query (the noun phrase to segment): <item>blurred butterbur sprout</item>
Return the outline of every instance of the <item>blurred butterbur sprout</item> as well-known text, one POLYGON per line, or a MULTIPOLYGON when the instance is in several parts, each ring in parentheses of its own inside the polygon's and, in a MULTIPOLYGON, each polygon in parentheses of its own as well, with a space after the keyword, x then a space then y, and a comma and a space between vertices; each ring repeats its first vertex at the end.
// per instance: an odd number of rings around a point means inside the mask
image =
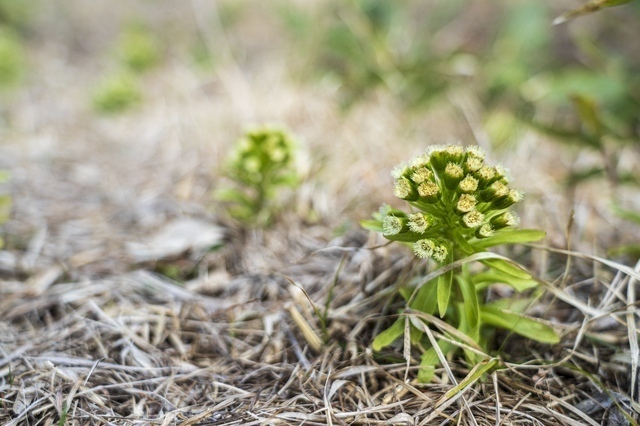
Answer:
POLYGON ((286 131, 265 126, 248 131, 236 142, 225 168, 225 174, 234 182, 230 188, 219 189, 216 193, 216 198, 225 203, 226 210, 230 216, 247 225, 254 226, 267 226, 282 208, 278 198, 282 188, 295 186, 298 182, 298 177, 296 173, 294 152, 295 146, 292 138, 286 131))
POLYGON ((132 25, 123 31, 117 44, 116 50, 116 54, 120 61, 132 71, 138 73, 144 72, 154 67, 159 63, 161 56, 161 46, 155 34, 141 25, 132 25))
POLYGON ((115 114, 124 112, 132 108, 140 103, 142 99, 142 94, 138 82, 135 77, 127 73, 118 73, 108 76, 102 80, 94 90, 92 100, 93 107, 98 112, 105 114, 115 114))

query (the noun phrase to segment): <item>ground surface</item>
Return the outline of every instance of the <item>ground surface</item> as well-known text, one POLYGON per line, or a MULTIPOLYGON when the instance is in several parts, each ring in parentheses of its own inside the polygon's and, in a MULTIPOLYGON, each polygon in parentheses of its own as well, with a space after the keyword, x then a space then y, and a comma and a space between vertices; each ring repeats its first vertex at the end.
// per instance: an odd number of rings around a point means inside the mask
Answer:
MULTIPOLYGON (((127 10, 104 2, 71 2, 46 7, 30 39, 30 73, 23 87, 4 98, 0 127, 0 166, 11 178, 4 186, 14 199, 10 220, 2 226, 6 249, 0 251, 0 423, 6 425, 40 425, 423 424, 533 425, 628 424, 616 406, 629 406, 638 351, 635 325, 638 270, 622 264, 630 259, 607 257, 607 249, 619 242, 635 242, 639 233, 614 217, 604 196, 611 189, 602 181, 569 190, 559 184, 566 169, 596 160, 592 156, 561 148, 537 134, 524 132, 510 149, 493 150, 474 118, 478 108, 471 91, 450 92, 447 103, 405 117, 393 96, 382 93, 344 113, 329 86, 302 84, 290 76, 282 41, 257 8, 240 31, 224 32, 220 26, 202 26, 202 22, 216 22, 218 9, 207 2, 158 7, 140 1, 127 10), (563 340, 552 348, 505 335, 500 370, 452 395, 447 394, 471 369, 456 359, 427 386, 416 383, 415 358, 407 366, 401 349, 374 356, 370 341, 390 320, 395 285, 423 268, 404 247, 389 245, 357 225, 383 202, 393 203, 389 171, 430 144, 456 142, 482 145, 492 159, 510 165, 516 185, 528 193, 521 213, 523 226, 547 230, 548 236, 539 246, 514 249, 511 255, 548 283, 549 289, 529 312, 555 325, 563 340), (227 217, 212 198, 212 190, 225 184, 219 169, 233 141, 248 125, 265 122, 285 124, 300 141, 300 170, 305 182, 285 201, 289 208, 270 229, 247 230, 227 217), (143 78, 144 103, 122 116, 101 116, 91 110, 89 93, 103 71, 111 66, 107 46, 124 20, 146 17, 169 38, 208 37, 220 54, 216 67, 204 70, 189 63, 178 48, 168 44, 162 64, 143 78), (247 46, 242 58, 232 55, 235 45, 247 46)), ((616 189, 623 200, 638 200, 638 188, 616 189)), ((628 150, 622 161, 638 162, 638 150, 628 150)))

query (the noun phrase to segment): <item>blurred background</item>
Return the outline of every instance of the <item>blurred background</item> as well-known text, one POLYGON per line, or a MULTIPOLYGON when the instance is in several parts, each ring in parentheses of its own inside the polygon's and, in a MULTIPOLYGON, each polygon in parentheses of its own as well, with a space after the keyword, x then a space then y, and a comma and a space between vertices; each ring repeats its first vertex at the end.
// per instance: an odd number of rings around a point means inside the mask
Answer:
POLYGON ((634 260, 640 252, 640 166, 640 1, 614 7, 555 26, 553 19, 582 4, 576 0, 547 1, 535 0, 429 0, 159 1, 0 0, 0 161, 5 245, 13 249, 33 243, 33 235, 45 227, 62 257, 73 257, 79 266, 118 251, 118 241, 147 232, 173 216, 217 214, 211 192, 222 184, 219 171, 232 145, 247 127, 268 122, 287 127, 299 144, 299 171, 305 178, 293 197, 297 218, 334 229, 354 228, 383 202, 393 203, 390 170, 432 144, 460 143, 482 145, 491 160, 511 167, 515 186, 528 194, 520 210, 524 226, 546 229, 551 245, 565 246, 570 234, 577 249, 634 260))

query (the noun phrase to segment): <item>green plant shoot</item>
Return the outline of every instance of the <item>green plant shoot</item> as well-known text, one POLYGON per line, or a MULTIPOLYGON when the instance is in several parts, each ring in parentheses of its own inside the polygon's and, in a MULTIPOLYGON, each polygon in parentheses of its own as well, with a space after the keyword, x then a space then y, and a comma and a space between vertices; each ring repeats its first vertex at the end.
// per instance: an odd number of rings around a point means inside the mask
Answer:
POLYGON ((152 32, 139 25, 133 25, 125 30, 120 37, 116 50, 120 61, 132 71, 136 73, 142 73, 151 69, 158 64, 161 58, 161 47, 159 42, 152 32))
POLYGON ((299 181, 295 170, 294 153, 294 143, 288 133, 282 130, 266 127, 261 127, 247 132, 237 142, 226 166, 226 175, 235 182, 233 187, 220 190, 216 193, 218 199, 227 203, 227 212, 234 218, 248 225, 257 226, 263 226, 269 224, 280 209, 277 198, 281 189, 287 186, 293 186, 299 181))
POLYGON ((118 73, 109 76, 100 82, 93 92, 92 101, 93 108, 98 112, 105 114, 117 114, 129 110, 141 102, 142 96, 137 79, 128 73, 118 73))
MULTIPOLYGON (((502 328, 544 343, 557 343, 559 338, 551 327, 523 314, 526 304, 507 303, 503 300, 485 303, 487 289, 495 283, 507 284, 519 292, 537 286, 536 282, 525 269, 503 257, 486 252, 488 248, 502 244, 523 243, 536 241, 544 237, 544 232, 536 230, 518 230, 519 218, 510 208, 523 199, 523 192, 510 187, 508 170, 501 165, 493 166, 485 164, 485 154, 478 146, 432 146, 426 152, 394 170, 394 195, 408 202, 412 209, 407 212, 384 205, 374 216, 374 220, 361 221, 364 228, 381 232, 386 239, 409 244, 418 258, 428 259, 440 266, 452 266, 434 278, 400 291, 406 301, 407 313, 427 314, 425 318, 437 315, 458 331, 438 341, 439 350, 435 349, 421 328, 411 325, 411 342, 425 349, 422 354, 418 379, 422 382, 430 382, 439 363, 438 351, 447 356, 453 356, 458 348, 451 339, 487 354, 489 349, 494 328, 502 328)), ((401 316, 390 328, 380 333, 373 341, 373 349, 377 351, 396 342, 405 332, 406 316, 401 316)), ((464 349, 465 357, 471 365, 477 364, 482 358, 478 351, 464 349)))

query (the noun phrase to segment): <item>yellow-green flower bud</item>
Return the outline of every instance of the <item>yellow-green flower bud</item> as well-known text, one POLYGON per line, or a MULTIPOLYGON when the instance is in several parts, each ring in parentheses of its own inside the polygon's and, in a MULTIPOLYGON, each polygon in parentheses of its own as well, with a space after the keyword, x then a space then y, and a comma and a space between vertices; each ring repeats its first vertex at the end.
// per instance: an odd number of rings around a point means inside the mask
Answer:
POLYGON ((493 235, 494 234, 494 230, 491 224, 487 223, 485 223, 478 228, 475 233, 475 236, 480 239, 489 237, 493 235))
POLYGON ((479 146, 475 146, 473 145, 471 146, 466 147, 465 151, 467 159, 468 158, 473 158, 478 159, 482 161, 484 161, 485 157, 485 153, 479 146))
POLYGON ((516 203, 520 201, 524 198, 524 194, 521 190, 511 189, 505 197, 496 200, 492 203, 492 207, 496 209, 503 209, 507 208, 516 203))
POLYGON ((432 215, 418 212, 408 216, 408 226, 411 231, 420 234, 426 233, 424 232, 434 225, 435 219, 432 215))
POLYGON ((423 167, 428 167, 430 158, 429 154, 422 154, 424 155, 419 155, 413 158, 410 163, 411 168, 416 169, 423 167))
POLYGON ((463 193, 471 193, 476 191, 478 187, 478 180, 473 177, 474 176, 468 175, 463 179, 461 180, 458 186, 458 190, 463 193))
POLYGON ((509 182, 511 178, 509 169, 504 166, 505 165, 499 164, 498 164, 495 168, 497 178, 504 181, 504 183, 508 183, 509 182))
POLYGON ((469 157, 464 161, 463 166, 465 172, 470 173, 476 172, 478 170, 482 168, 484 163, 483 160, 475 157, 469 157))
POLYGON ((431 257, 435 260, 440 263, 444 262, 447 258, 449 253, 448 247, 444 244, 443 243, 439 243, 435 245, 432 256, 431 257))
POLYGON ((446 166, 443 175, 443 179, 445 186, 449 189, 455 189, 464 176, 464 170, 457 164, 450 162, 446 166))
POLYGON ((483 188, 496 180, 497 180, 497 176, 496 169, 493 167, 484 166, 474 173, 474 175, 479 181, 479 188, 483 188))
POLYGON ((395 196, 404 200, 411 201, 415 201, 418 197, 418 193, 410 181, 410 180, 402 176, 396 180, 393 192, 395 196))
POLYGON ((419 195, 421 200, 428 203, 434 203, 438 201, 440 197, 440 189, 436 183, 427 181, 420 184, 417 189, 419 195))
POLYGON ((467 213, 463 216, 461 221, 463 226, 467 228, 476 228, 482 225, 484 219, 484 215, 476 210, 470 211, 472 212, 467 213))
POLYGON ((415 169, 411 175, 411 180, 416 184, 420 184, 427 181, 433 181, 433 172, 426 167, 422 166, 415 169))
POLYGON ((421 239, 413 244, 413 249, 416 256, 423 259, 430 258, 433 254, 436 247, 435 242, 431 239, 421 239))
POLYGON ((491 218, 490 222, 493 227, 497 230, 510 226, 514 227, 519 225, 520 220, 517 214, 510 211, 508 211, 492 218, 491 218))
POLYGON ((391 173, 392 177, 396 180, 400 179, 402 177, 407 177, 410 173, 410 168, 405 164, 400 164, 393 169, 391 173))
POLYGON ((386 215, 383 220, 383 235, 396 235, 407 230, 407 217, 400 217, 392 215, 386 215))
POLYGON ((476 197, 471 194, 462 194, 456 204, 456 211, 460 214, 467 213, 475 209, 477 202, 476 197))
POLYGON ((501 182, 497 181, 490 185, 485 189, 479 193, 479 200, 486 202, 494 202, 505 197, 509 194, 509 187, 501 182))
POLYGON ((459 163, 463 158, 464 154, 464 150, 461 146, 455 145, 449 145, 439 150, 434 150, 430 155, 430 161, 434 169, 438 171, 443 171, 448 163, 459 163))

